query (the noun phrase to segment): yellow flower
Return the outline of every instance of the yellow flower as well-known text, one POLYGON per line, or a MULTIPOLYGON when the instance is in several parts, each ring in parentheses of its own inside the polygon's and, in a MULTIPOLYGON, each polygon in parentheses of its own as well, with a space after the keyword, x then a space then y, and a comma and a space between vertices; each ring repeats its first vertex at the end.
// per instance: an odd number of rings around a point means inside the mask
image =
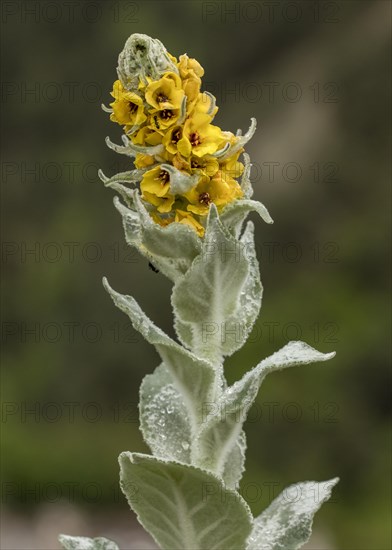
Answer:
POLYGON ((142 98, 136 94, 125 89, 119 80, 116 80, 113 85, 113 90, 111 94, 115 99, 115 101, 109 105, 113 108, 113 112, 110 116, 111 120, 122 125, 130 126, 139 125, 146 121, 147 117, 144 111, 144 104, 142 98))
MULTIPOLYGON (((207 114, 210 110, 212 101, 211 96, 204 92, 199 93, 196 99, 190 107, 188 112, 193 116, 199 113, 202 114, 207 114)), ((211 122, 218 110, 218 106, 217 108, 216 104, 212 111, 208 116, 210 117, 211 122)))
POLYGON ((176 146, 178 150, 183 156, 188 157, 192 154, 198 157, 201 157, 207 154, 213 154, 224 146, 227 140, 221 129, 217 126, 210 124, 210 117, 202 113, 197 113, 186 120, 183 129, 183 135, 176 146))
POLYGON ((189 58, 187 54, 184 54, 179 57, 178 69, 179 68, 180 75, 182 79, 191 78, 201 78, 204 74, 204 69, 197 60, 193 58, 189 58))
POLYGON ((150 166, 155 163, 155 160, 153 156, 145 154, 141 153, 137 154, 135 159, 134 164, 137 169, 142 169, 147 167, 150 166))
POLYGON ((177 209, 175 216, 175 221, 189 226, 193 229, 196 230, 199 236, 203 238, 205 230, 203 226, 194 218, 192 214, 188 212, 183 210, 177 209))
POLYGON ((166 73, 157 81, 151 81, 146 88, 145 94, 145 98, 149 105, 156 110, 169 110, 180 109, 184 95, 184 91, 182 90, 180 77, 174 73, 166 73))
POLYGON ((158 212, 170 212, 175 199, 174 195, 170 193, 170 176, 168 172, 164 170, 163 171, 159 165, 145 173, 140 184, 143 199, 157 207, 158 212))
POLYGON ((197 99, 198 95, 200 92, 201 80, 199 79, 187 79, 183 81, 183 85, 182 86, 185 94, 186 94, 188 101, 188 108, 192 106, 192 103, 197 99))
POLYGON ((167 54, 170 60, 176 65, 178 64, 177 58, 168 52, 167 53, 167 54))
POLYGON ((183 130, 181 126, 175 126, 169 129, 165 134, 162 140, 162 142, 169 153, 176 154, 177 152, 177 147, 178 143, 182 137, 183 133, 183 130))
POLYGON ((216 158, 207 156, 201 157, 192 156, 190 160, 190 167, 194 173, 197 169, 204 175, 211 177, 216 174, 219 169, 219 163, 216 158))
POLYGON ((148 202, 156 207, 159 212, 163 213, 167 213, 171 211, 174 201, 174 196, 170 195, 163 197, 158 197, 155 195, 146 191, 142 194, 142 198, 148 202))
POLYGON ((200 91, 201 82, 201 78, 204 74, 204 70, 198 62, 194 59, 190 58, 185 54, 180 56, 178 66, 181 78, 182 78, 182 87, 184 91, 187 96, 189 102, 193 102, 197 97, 200 91))
POLYGON ((166 109, 158 110, 160 109, 151 110, 151 114, 149 127, 163 134, 172 126, 177 122, 180 115, 181 111, 180 109, 166 109))
POLYGON ((152 145, 152 146, 159 145, 162 141, 162 135, 156 132, 147 126, 143 126, 140 130, 131 136, 131 139, 134 144, 139 145, 147 146, 152 145))
POLYGON ((244 164, 237 160, 244 150, 242 149, 226 159, 220 163, 220 168, 225 175, 228 175, 234 179, 238 179, 242 175, 244 168, 244 164))
POLYGON ((243 196, 242 189, 236 180, 219 170, 212 178, 202 177, 199 181, 198 185, 185 194, 190 204, 187 206, 187 210, 199 215, 203 216, 208 214, 209 207, 212 202, 220 209, 227 204, 243 196))
POLYGON ((142 92, 143 94, 145 93, 145 89, 150 82, 152 81, 151 77, 144 76, 146 77, 143 78, 139 77, 139 79, 138 90, 142 92))
POLYGON ((181 171, 191 173, 191 164, 188 160, 183 157, 178 153, 174 154, 176 155, 172 155, 172 157, 171 161, 174 167, 181 171))

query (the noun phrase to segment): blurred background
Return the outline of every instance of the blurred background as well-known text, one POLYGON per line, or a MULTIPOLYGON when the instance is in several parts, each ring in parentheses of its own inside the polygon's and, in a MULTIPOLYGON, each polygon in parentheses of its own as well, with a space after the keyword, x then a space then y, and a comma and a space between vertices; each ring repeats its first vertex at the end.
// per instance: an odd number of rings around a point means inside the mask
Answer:
POLYGON ((288 484, 305 479, 324 480, 338 475, 341 479, 332 499, 316 516, 314 535, 307 547, 316 550, 386 550, 391 548, 390 529, 389 357, 390 335, 388 292, 390 84, 390 1, 290 1, 286 2, 64 1, 2 2, 2 123, 3 262, 5 287, 2 304, 2 549, 54 549, 58 532, 114 538, 124 549, 155 548, 150 538, 141 530, 118 488, 117 456, 122 450, 147 451, 138 428, 138 391, 142 378, 159 363, 155 350, 141 339, 105 293, 100 282, 104 274, 118 292, 131 293, 159 326, 173 335, 169 281, 149 269, 147 262, 125 246, 120 219, 112 204, 112 192, 103 188, 95 173, 100 166, 107 175, 129 168, 128 160, 105 148, 104 137, 120 142, 120 130, 100 108, 102 101, 108 105, 119 52, 130 33, 146 33, 161 40, 174 56, 187 52, 205 67, 204 88, 215 94, 220 109, 215 122, 226 130, 247 129, 250 117, 256 116, 259 129, 247 148, 253 161, 252 176, 256 199, 265 203, 276 223, 270 227, 255 217, 257 246, 265 290, 261 315, 247 345, 226 362, 230 383, 289 340, 301 339, 323 352, 338 351, 334 361, 275 374, 265 381, 245 428, 248 436, 247 470, 240 490, 256 515, 288 484))

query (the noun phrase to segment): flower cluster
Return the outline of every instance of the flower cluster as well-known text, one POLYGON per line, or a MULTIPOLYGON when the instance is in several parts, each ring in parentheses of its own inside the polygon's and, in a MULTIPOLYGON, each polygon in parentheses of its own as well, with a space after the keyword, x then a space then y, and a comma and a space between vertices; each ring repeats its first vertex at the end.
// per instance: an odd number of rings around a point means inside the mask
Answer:
POLYGON ((167 54, 173 65, 156 79, 145 75, 139 75, 137 87, 131 87, 118 80, 114 82, 112 94, 114 100, 110 105, 110 119, 123 127, 126 138, 123 142, 132 146, 135 153, 134 167, 142 172, 140 184, 142 196, 152 218, 162 226, 177 222, 191 226, 200 236, 204 235, 206 219, 211 202, 215 204, 219 212, 228 204, 244 196, 243 189, 237 180, 244 172, 244 165, 238 160, 243 150, 241 137, 222 130, 212 122, 218 110, 213 95, 201 91, 201 81, 204 71, 199 63, 185 54, 177 58, 167 54))

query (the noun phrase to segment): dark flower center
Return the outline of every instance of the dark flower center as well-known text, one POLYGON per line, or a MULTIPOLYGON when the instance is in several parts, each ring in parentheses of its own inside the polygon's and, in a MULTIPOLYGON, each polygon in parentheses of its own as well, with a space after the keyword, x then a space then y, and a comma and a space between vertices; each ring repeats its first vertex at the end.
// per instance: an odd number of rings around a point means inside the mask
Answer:
POLYGON ((168 101, 168 97, 162 93, 159 93, 157 96, 157 102, 159 103, 166 102, 168 101))
POLYGON ((200 162, 198 160, 194 159, 192 159, 191 162, 191 168, 200 168, 201 166, 200 162))
POLYGON ((199 195, 199 201, 200 203, 205 205, 208 206, 212 201, 208 192, 204 192, 199 195))
POLYGON ((129 109, 131 114, 133 114, 137 111, 138 107, 137 104, 130 102, 129 105, 129 109))
POLYGON ((181 131, 179 128, 174 131, 173 130, 171 142, 174 144, 178 143, 181 137, 181 131))
POLYGON ((174 115, 173 111, 168 109, 165 109, 161 111, 160 116, 163 120, 170 120, 174 115))
POLYGON ((189 139, 190 142, 193 147, 194 147, 200 144, 201 142, 199 134, 196 132, 194 132, 190 134, 189 139))
POLYGON ((161 184, 164 185, 168 183, 170 178, 170 177, 169 173, 165 170, 161 170, 159 173, 157 178, 154 178, 160 180, 161 184))

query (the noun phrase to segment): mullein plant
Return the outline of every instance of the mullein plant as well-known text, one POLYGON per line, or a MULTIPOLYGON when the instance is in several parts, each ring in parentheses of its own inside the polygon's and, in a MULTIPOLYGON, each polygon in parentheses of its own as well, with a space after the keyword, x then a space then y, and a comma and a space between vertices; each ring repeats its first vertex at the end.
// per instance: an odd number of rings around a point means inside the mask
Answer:
MULTIPOLYGON (((135 169, 107 177, 100 171, 99 175, 105 185, 119 193, 113 202, 121 215, 127 243, 137 248, 150 264, 173 282, 171 300, 178 342, 169 337, 148 318, 134 298, 114 291, 105 278, 104 286, 118 308, 128 315, 135 329, 156 348, 162 362, 141 383, 139 408, 141 431, 152 454, 124 452, 119 456, 121 488, 138 520, 162 549, 255 550, 295 550, 309 540, 314 514, 329 497, 338 478, 323 482, 303 482, 288 487, 257 517, 253 517, 248 505, 238 491, 244 469, 246 440, 243 424, 262 383, 268 373, 292 366, 329 360, 335 353, 322 354, 301 341, 292 341, 248 371, 240 380, 229 386, 224 375, 223 361, 244 345, 257 319, 261 305, 262 291, 254 241, 254 225, 245 218, 254 210, 266 223, 273 223, 269 213, 261 203, 251 199, 250 160, 243 147, 254 134, 256 126, 254 118, 247 133, 223 131, 213 123, 218 108, 212 95, 200 89, 204 70, 199 63, 185 54, 178 59, 168 53, 160 41, 141 34, 133 34, 127 41, 118 61, 118 77, 113 86, 111 108, 103 107, 123 130, 123 146, 105 140, 110 149, 133 159, 135 169)), ((93 539, 60 535, 59 539, 65 549, 94 550, 117 550, 117 544, 104 538, 93 539)))

